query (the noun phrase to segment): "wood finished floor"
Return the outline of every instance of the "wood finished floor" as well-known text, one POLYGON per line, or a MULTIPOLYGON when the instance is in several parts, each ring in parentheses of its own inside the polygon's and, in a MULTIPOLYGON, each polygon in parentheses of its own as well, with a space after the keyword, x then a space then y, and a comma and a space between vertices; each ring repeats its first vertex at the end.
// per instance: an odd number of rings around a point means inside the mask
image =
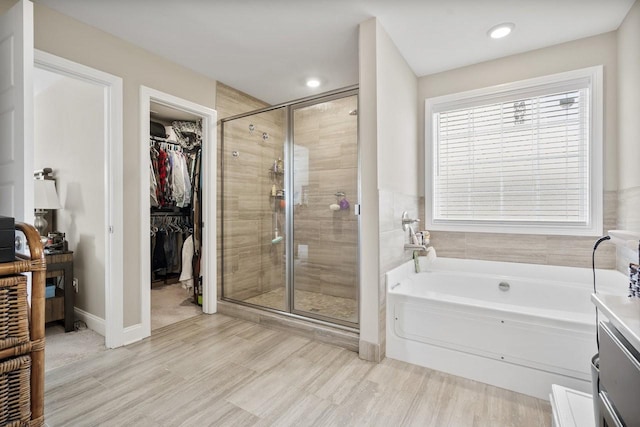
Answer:
POLYGON ((47 372, 45 390, 45 420, 48 426, 315 426, 414 426, 453 427, 478 426, 505 427, 550 426, 550 407, 547 402, 494 387, 420 367, 388 359, 379 364, 363 361, 350 351, 226 316, 217 314, 198 316, 155 331, 151 338, 126 347, 103 352, 82 361, 47 372))

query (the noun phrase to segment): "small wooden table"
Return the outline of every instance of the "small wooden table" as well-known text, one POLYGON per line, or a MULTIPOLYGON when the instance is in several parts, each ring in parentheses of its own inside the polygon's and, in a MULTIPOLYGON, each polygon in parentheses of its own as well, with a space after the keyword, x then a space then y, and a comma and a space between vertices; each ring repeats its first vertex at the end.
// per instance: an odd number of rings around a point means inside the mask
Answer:
POLYGON ((45 253, 46 265, 46 278, 58 277, 63 276, 63 288, 56 287, 55 296, 45 300, 45 321, 46 323, 58 320, 64 320, 65 332, 69 332, 74 330, 74 318, 75 290, 73 286, 73 251, 57 251, 50 253, 45 253))

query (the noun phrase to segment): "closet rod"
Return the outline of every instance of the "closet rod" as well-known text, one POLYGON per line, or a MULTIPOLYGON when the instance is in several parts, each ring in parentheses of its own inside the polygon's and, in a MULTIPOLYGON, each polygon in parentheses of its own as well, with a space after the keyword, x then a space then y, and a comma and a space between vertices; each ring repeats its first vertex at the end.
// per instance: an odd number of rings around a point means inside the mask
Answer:
POLYGON ((170 144, 181 146, 181 145, 179 142, 170 140, 168 139, 159 137, 151 136, 149 141, 165 143, 170 144))
POLYGON ((191 212, 166 212, 158 211, 160 212, 155 212, 151 211, 150 215, 156 217, 172 217, 189 216, 191 212))

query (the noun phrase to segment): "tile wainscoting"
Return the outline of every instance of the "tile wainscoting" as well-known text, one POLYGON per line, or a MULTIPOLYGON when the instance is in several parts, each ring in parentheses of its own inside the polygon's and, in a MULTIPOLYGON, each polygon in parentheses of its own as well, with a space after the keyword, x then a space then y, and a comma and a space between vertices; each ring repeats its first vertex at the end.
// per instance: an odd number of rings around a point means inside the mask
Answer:
MULTIPOLYGON (((379 361, 385 358, 386 336, 386 290, 385 273, 412 258, 412 251, 404 250, 404 244, 409 242, 408 231, 402 231, 402 212, 407 211, 410 218, 419 218, 419 204, 420 198, 416 196, 403 194, 386 190, 379 190, 379 209, 380 255, 379 286, 378 292, 379 298, 379 347, 378 351, 368 351, 364 353, 376 357, 368 360, 379 361)), ((421 229, 420 225, 415 227, 415 231, 421 229)), ((364 355, 361 350, 361 358, 364 355)))
MULTIPOLYGON (((618 229, 628 230, 640 232, 640 187, 634 187, 618 191, 618 199, 617 203, 618 211, 618 229)), ((630 259, 619 250, 616 257, 616 269, 624 274, 628 274, 628 267, 630 262, 638 262, 638 259, 630 259)))
MULTIPOLYGON (((495 261, 513 262, 591 268, 591 253, 596 237, 515 234, 431 231, 431 243, 440 257, 475 259, 495 261)), ((615 229, 617 225, 619 204, 616 191, 607 191, 604 195, 604 233, 610 229, 615 229)), ((608 269, 615 268, 616 262, 616 254, 613 245, 601 245, 596 256, 596 267, 608 269)), ((420 198, 420 218, 425 219, 425 210, 424 198, 420 198)), ((636 206, 640 206, 640 196, 636 200, 636 206)))

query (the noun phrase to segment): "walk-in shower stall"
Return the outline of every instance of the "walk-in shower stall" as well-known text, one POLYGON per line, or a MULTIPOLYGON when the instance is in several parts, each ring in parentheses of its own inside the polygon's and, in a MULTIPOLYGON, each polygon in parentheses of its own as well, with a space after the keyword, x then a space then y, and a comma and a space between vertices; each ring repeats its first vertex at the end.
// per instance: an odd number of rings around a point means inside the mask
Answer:
POLYGON ((221 264, 222 296, 225 300, 354 328, 358 326, 358 279, 359 204, 357 89, 351 89, 263 109, 222 120, 222 260, 221 264))

